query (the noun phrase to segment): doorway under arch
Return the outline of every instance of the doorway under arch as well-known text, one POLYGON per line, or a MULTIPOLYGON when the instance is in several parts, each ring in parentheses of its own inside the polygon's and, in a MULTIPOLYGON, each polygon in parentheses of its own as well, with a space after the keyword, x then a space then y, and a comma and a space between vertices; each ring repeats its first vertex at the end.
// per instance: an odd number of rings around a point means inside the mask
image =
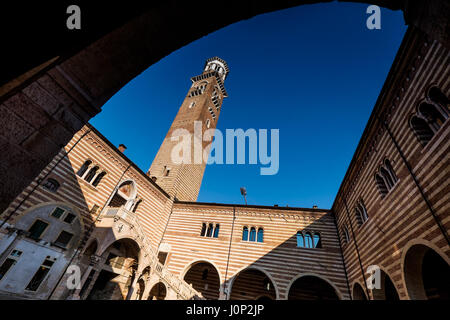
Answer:
POLYGON ((273 300, 277 299, 277 292, 273 282, 272 281, 269 276, 262 271, 258 269, 250 268, 242 271, 236 275, 231 288, 230 300, 273 300))
POLYGON ((404 272, 405 283, 410 299, 415 300, 450 300, 450 267, 443 257, 434 250, 427 246, 422 244, 417 244, 409 248, 405 256, 403 272, 404 272))
POLYGON ((202 294, 204 298, 211 300, 218 300, 220 295, 220 277, 218 272, 216 268, 210 263, 203 261, 192 264, 185 274, 183 280, 192 285, 193 288, 202 294))
POLYGON ((289 290, 288 296, 288 300, 339 300, 339 296, 333 286, 325 280, 317 276, 310 275, 306 275, 299 278, 293 282, 289 290))

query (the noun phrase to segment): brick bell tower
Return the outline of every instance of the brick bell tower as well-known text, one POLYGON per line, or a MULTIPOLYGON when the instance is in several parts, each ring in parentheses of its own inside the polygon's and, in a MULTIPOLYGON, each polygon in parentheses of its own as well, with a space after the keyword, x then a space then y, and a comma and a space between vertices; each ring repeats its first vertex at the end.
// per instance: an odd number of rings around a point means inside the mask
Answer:
MULTIPOLYGON (((196 131, 199 140, 202 138, 198 134, 200 127, 202 135, 206 130, 216 128, 223 100, 228 95, 223 84, 229 72, 228 64, 217 56, 206 60, 205 65, 201 74, 191 78, 192 84, 164 140, 161 145, 153 162, 147 174, 160 186, 171 195, 182 201, 196 201, 197 199, 206 165, 206 161, 195 161, 194 156, 194 139, 192 139, 191 148, 191 159, 190 163, 174 163, 172 157, 172 151, 179 141, 172 141, 173 133, 180 129, 185 129, 194 137, 194 125, 196 124, 196 131)), ((212 141, 202 141, 202 149, 209 153, 208 147, 212 141)))

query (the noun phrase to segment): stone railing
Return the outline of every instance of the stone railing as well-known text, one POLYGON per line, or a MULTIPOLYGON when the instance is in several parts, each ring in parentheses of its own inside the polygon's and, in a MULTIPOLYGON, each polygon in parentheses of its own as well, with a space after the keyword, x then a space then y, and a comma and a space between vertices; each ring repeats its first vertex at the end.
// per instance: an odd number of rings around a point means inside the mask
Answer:
POLYGON ((120 220, 128 224, 131 228, 135 229, 136 234, 143 246, 142 248, 144 257, 149 260, 150 268, 171 288, 178 294, 180 298, 185 300, 196 299, 204 299, 201 293, 192 288, 192 286, 169 271, 166 266, 160 263, 157 256, 157 252, 153 249, 150 241, 146 235, 135 213, 127 210, 123 206, 119 208, 106 208, 105 212, 102 217, 102 220, 106 218, 113 218, 115 222, 120 220))

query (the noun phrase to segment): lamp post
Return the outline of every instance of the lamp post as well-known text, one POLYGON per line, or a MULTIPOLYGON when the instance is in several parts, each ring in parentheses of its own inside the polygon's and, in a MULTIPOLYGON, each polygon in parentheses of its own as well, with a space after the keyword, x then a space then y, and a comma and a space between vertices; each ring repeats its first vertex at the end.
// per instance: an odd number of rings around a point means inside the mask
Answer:
POLYGON ((245 188, 246 187, 241 187, 240 189, 241 195, 243 195, 245 202, 246 206, 247 205, 247 201, 246 198, 247 192, 245 188))

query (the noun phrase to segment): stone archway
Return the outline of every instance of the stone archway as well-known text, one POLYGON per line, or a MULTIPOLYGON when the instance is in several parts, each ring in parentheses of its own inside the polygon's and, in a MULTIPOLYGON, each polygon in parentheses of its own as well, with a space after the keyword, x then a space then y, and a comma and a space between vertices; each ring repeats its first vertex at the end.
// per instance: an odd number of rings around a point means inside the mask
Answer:
POLYGON ((291 285, 289 289, 288 296, 288 300, 339 300, 339 296, 334 287, 326 280, 318 276, 312 275, 304 275, 297 278, 291 285))
POLYGON ((411 300, 450 300, 450 264, 444 259, 442 255, 426 245, 422 244, 415 244, 408 249, 404 258, 404 263, 403 270, 406 289, 411 300))
POLYGON ((230 300, 268 300, 266 299, 275 300, 278 298, 278 291, 273 281, 269 275, 261 269, 251 267, 241 271, 233 277, 232 283, 230 285, 230 300))
POLYGON ((89 300, 124 300, 129 298, 130 290, 134 280, 139 260, 140 249, 138 244, 133 240, 128 238, 124 238, 115 241, 106 248, 101 254, 101 258, 102 262, 99 266, 100 270, 96 280, 87 298, 89 300))
POLYGON ((204 261, 192 263, 186 271, 183 278, 184 281, 192 285, 193 288, 202 294, 204 298, 211 300, 218 300, 220 296, 220 287, 221 283, 220 279, 220 275, 218 271, 215 266, 208 262, 204 261))

